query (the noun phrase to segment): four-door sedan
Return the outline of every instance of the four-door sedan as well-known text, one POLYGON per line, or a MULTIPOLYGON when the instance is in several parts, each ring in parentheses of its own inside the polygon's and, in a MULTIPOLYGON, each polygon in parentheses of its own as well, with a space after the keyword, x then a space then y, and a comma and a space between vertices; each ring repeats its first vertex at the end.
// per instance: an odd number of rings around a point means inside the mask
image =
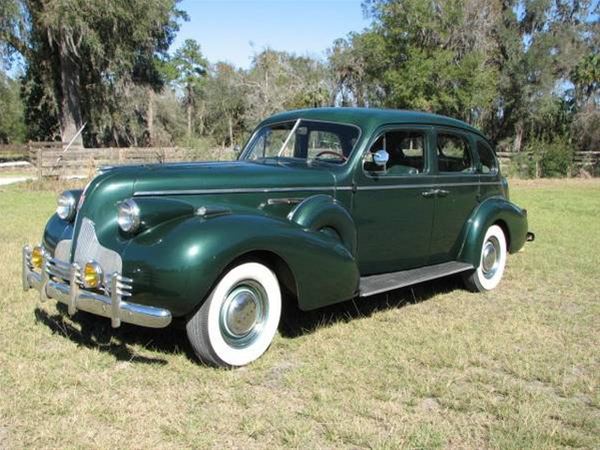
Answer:
POLYGON ((23 248, 23 288, 39 290, 42 299, 52 298, 67 305, 70 315, 81 309, 111 319, 113 328, 124 322, 150 327, 166 327, 175 318, 185 319, 188 338, 200 360, 219 366, 244 366, 261 356, 268 349, 280 322, 283 302, 293 302, 302 310, 310 310, 357 297, 362 297, 453 274, 461 274, 469 290, 484 291, 496 288, 502 277, 508 253, 516 253, 533 234, 528 232, 526 211, 509 202, 507 180, 502 177, 491 144, 479 131, 460 121, 436 115, 407 111, 343 108, 325 108, 282 112, 260 123, 237 161, 114 167, 104 169, 82 190, 65 191, 59 198, 57 210, 47 223, 41 245, 23 248))

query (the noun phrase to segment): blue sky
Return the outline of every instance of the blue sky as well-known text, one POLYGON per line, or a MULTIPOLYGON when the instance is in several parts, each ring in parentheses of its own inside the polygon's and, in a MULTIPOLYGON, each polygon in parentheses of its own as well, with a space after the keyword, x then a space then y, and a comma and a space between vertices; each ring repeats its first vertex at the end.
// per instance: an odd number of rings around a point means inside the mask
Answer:
POLYGON ((173 50, 182 44, 185 39, 195 39, 200 45, 204 55, 210 62, 227 61, 239 67, 247 68, 250 64, 252 55, 268 47, 277 50, 284 50, 298 54, 323 57, 325 51, 336 38, 344 37, 351 31, 360 31, 370 23, 364 18, 360 0, 196 0, 183 0, 178 6, 189 14, 190 20, 181 24, 181 28, 171 49, 173 50))

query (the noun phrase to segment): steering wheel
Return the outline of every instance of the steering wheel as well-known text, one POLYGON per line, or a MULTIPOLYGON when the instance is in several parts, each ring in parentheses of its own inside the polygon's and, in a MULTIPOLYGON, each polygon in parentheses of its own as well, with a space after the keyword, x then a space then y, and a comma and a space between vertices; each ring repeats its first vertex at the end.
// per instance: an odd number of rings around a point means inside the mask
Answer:
POLYGON ((344 155, 335 151, 329 150, 325 150, 320 152, 315 156, 315 159, 317 159, 321 156, 326 154, 335 156, 339 158, 343 161, 347 161, 348 158, 344 155))

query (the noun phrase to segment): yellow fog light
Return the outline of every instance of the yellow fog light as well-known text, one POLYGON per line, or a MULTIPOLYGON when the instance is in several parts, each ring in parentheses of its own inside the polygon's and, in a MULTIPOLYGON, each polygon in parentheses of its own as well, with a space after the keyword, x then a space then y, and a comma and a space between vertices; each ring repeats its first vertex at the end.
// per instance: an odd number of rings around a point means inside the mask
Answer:
POLYGON ((83 283, 85 288, 97 288, 101 286, 103 278, 103 273, 101 267, 95 261, 91 261, 85 264, 83 274, 83 283))
POLYGON ((43 261, 44 251, 43 247, 39 246, 37 246, 33 248, 31 255, 31 263, 32 267, 39 269, 43 268, 42 267, 43 261))

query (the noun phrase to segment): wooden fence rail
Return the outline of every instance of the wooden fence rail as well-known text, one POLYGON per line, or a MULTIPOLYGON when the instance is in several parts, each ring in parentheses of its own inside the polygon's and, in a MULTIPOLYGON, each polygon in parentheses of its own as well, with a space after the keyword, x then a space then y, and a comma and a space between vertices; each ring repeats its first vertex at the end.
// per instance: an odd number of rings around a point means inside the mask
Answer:
POLYGON ((29 161, 36 167, 38 178, 50 176, 61 177, 76 175, 91 177, 102 166, 162 163, 202 160, 232 159, 234 153, 228 149, 213 149, 205 151, 194 149, 175 147, 129 148, 72 148, 64 152, 61 143, 53 146, 44 144, 30 146, 28 156, 29 161))
MULTIPOLYGON (((234 155, 233 150, 220 148, 201 151, 196 149, 177 147, 129 148, 71 148, 63 153, 64 142, 29 142, 28 144, 0 145, 0 158, 11 155, 3 159, 26 159, 36 167, 38 178, 49 176, 69 176, 73 175, 92 176, 101 166, 114 165, 175 162, 197 160, 213 160, 232 159, 234 155)), ((528 164, 535 166, 535 174, 540 174, 539 162, 535 160, 535 155, 528 153, 497 152, 504 173, 509 174, 524 170, 528 164), (515 167, 516 162, 524 167, 515 167)), ((584 173, 594 176, 600 176, 600 151, 574 152, 572 175, 578 175, 584 173)))
MULTIPOLYGON (((504 173, 509 173, 512 169, 524 171, 529 163, 534 166, 534 175, 538 178, 541 174, 540 161, 536 159, 534 153, 498 152, 496 152, 504 173), (518 168, 513 166, 520 157, 519 163, 523 166, 518 168)), ((580 151, 573 154, 572 165, 570 176, 577 176, 582 174, 586 174, 590 176, 600 176, 600 151, 580 151)))

